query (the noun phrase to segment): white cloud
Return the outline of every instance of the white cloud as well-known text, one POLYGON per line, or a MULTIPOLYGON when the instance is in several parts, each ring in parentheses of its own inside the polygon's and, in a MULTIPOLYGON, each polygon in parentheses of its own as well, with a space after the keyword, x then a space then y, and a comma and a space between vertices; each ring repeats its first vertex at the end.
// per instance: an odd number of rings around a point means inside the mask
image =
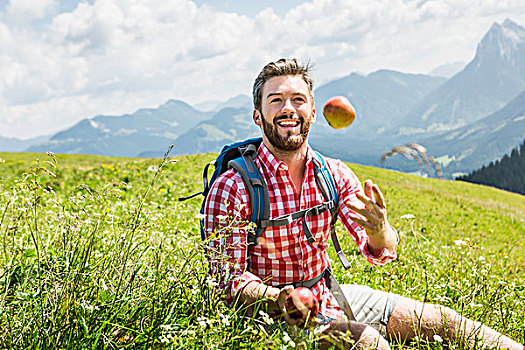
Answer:
POLYGON ((315 63, 317 81, 321 82, 357 71, 368 72, 382 68, 396 69, 408 72, 427 72, 441 64, 454 61, 467 61, 474 56, 476 44, 494 21, 501 21, 507 17, 525 25, 525 6, 522 1, 478 0, 381 1, 315 0, 301 4, 281 17, 268 7, 253 17, 238 14, 217 12, 206 6, 198 6, 190 0, 100 0, 79 3, 73 11, 57 14, 57 0, 11 0, 0 20, 0 135, 26 137, 59 130, 83 118, 99 114, 119 114, 133 112, 136 108, 156 106, 171 98, 182 99, 191 103, 206 100, 220 100, 242 93, 249 94, 254 77, 265 62, 283 57, 297 56, 315 63))
POLYGON ((25 24, 35 19, 40 19, 53 12, 57 6, 57 0, 11 0, 6 7, 6 11, 8 16, 11 23, 16 24, 25 24))

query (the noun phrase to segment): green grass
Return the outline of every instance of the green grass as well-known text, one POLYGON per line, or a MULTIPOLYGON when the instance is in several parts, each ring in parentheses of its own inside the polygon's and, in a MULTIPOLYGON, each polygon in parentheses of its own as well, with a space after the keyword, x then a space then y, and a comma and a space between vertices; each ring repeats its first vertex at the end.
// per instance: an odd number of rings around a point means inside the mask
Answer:
MULTIPOLYGON (((202 249, 197 215, 201 198, 178 203, 177 198, 200 190, 202 185, 201 170, 214 154, 177 157, 178 162, 93 156, 56 155, 56 162, 50 155, 0 153, 0 331, 0 348, 84 349, 113 348, 287 348, 294 342, 297 346, 314 347, 309 338, 290 338, 282 332, 267 335, 256 320, 243 318, 242 310, 230 309, 223 304, 215 282, 207 277, 207 262, 202 249)), ((360 256, 351 240, 338 225, 338 232, 354 267, 344 272, 331 251, 335 272, 341 282, 366 284, 375 288, 391 291, 420 300, 439 303, 451 307, 520 341, 524 342, 525 306, 525 197, 496 189, 465 183, 421 178, 370 167, 350 165, 362 181, 369 177, 379 184, 387 198, 390 221, 402 236, 397 260, 384 267, 372 267, 360 256)), ((440 344, 415 343, 398 348, 441 348, 440 344)), ((459 345, 450 346, 456 349, 466 348, 459 345)))

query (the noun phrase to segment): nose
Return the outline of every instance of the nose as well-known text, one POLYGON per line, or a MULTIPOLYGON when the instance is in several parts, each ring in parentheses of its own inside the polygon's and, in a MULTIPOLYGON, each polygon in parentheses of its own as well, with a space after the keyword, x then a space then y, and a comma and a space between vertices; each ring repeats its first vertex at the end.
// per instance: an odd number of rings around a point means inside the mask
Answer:
POLYGON ((290 99, 285 99, 284 104, 281 110, 281 113, 284 114, 289 115, 293 115, 296 111, 290 99))

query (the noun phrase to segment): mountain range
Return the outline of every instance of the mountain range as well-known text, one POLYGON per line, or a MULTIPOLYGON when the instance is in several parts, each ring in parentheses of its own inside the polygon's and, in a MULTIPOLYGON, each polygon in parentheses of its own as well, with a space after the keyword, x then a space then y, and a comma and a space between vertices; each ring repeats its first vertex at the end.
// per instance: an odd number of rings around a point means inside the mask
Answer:
POLYGON ((22 139, 4 137, 0 136, 0 152, 18 152, 22 151, 35 144, 43 143, 49 140, 53 135, 44 135, 46 136, 41 136, 33 138, 21 140, 22 139))
MULTIPOLYGON (((311 144, 326 155, 361 164, 378 165, 382 154, 397 146, 412 142, 422 145, 440 162, 447 177, 468 172, 501 157, 517 146, 525 133, 525 28, 506 19, 502 24, 494 23, 478 44, 474 58, 450 78, 433 74, 410 74, 387 70, 381 70, 365 75, 353 73, 322 85, 314 91, 318 120, 311 130, 311 144), (321 116, 324 103, 334 95, 345 95, 356 108, 357 118, 351 127, 341 130, 331 129, 321 116)), ((81 121, 72 127, 58 133, 45 142, 37 143, 25 149, 32 152, 52 151, 58 153, 101 154, 119 156, 138 156, 161 157, 170 144, 174 144, 172 155, 217 151, 226 143, 260 134, 260 130, 252 122, 251 97, 240 95, 225 102, 215 101, 199 105, 206 113, 181 101, 171 100, 157 108, 145 109, 124 116, 99 116, 81 121)), ((386 166, 405 171, 419 171, 417 163, 395 155, 387 160, 386 166)), ((0 138, 0 150, 5 147, 0 138)), ((460 64, 454 63, 455 71, 460 64)))
POLYGON ((150 150, 166 149, 173 141, 202 121, 210 118, 211 114, 199 111, 182 101, 171 100, 157 108, 141 109, 132 114, 120 116, 97 116, 91 119, 83 119, 72 127, 56 134, 47 142, 34 145, 28 148, 27 152, 44 152, 48 150, 57 153, 70 153, 121 156, 136 156, 140 153, 150 150))
POLYGON ((399 135, 408 135, 448 130, 467 125, 501 109, 512 99, 525 89, 525 29, 509 20, 505 20, 503 25, 495 23, 478 45, 475 57, 465 68, 421 100, 418 104, 407 113, 402 115, 396 122, 400 125, 395 131, 399 135))

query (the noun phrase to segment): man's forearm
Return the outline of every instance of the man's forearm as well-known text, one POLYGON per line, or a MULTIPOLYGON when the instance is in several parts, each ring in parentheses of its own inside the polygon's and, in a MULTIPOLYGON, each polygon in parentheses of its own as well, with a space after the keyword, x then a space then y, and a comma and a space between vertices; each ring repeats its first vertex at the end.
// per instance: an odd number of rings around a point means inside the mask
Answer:
POLYGON ((260 300, 266 303, 271 310, 279 310, 278 299, 280 293, 280 289, 261 283, 254 281, 252 281, 245 286, 240 292, 239 298, 241 302, 247 305, 250 305, 260 300))

